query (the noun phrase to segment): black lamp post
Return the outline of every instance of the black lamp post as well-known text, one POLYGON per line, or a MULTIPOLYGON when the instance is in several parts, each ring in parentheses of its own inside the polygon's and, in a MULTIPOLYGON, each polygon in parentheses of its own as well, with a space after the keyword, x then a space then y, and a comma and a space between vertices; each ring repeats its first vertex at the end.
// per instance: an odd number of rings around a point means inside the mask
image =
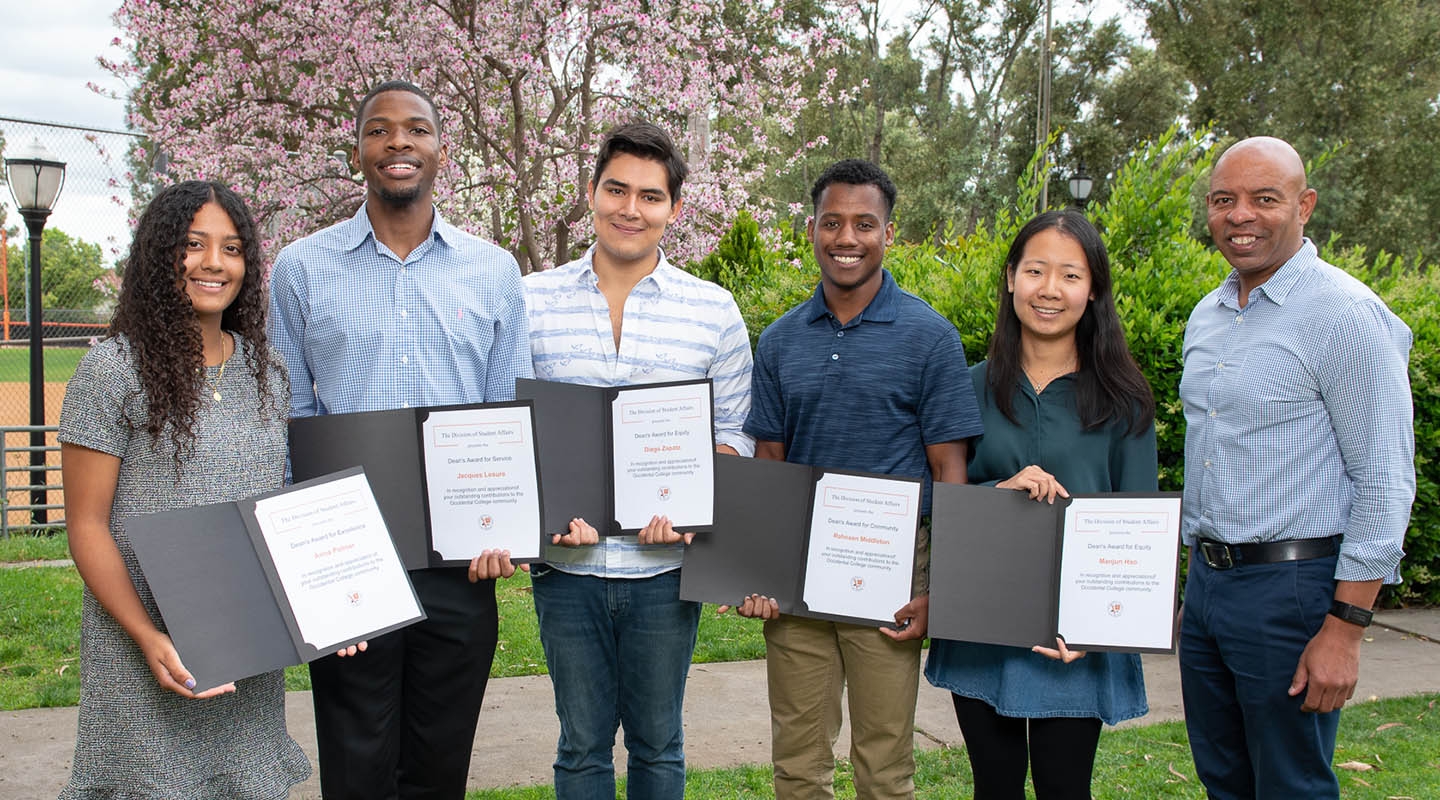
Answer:
POLYGON ((1085 171, 1083 162, 1081 162, 1076 172, 1069 177, 1068 182, 1070 193, 1076 206, 1083 210, 1087 203, 1093 189, 1094 181, 1085 171))
MULTIPOLYGON (((28 311, 30 350, 30 423, 35 429, 31 434, 31 505, 44 506, 47 501, 45 462, 45 434, 39 429, 45 425, 41 274, 41 249, 44 226, 63 185, 66 165, 49 153, 38 140, 5 160, 7 178, 14 200, 27 226, 30 246, 29 306, 28 311)), ((32 522, 43 525, 49 520, 45 508, 36 508, 32 515, 32 522)))

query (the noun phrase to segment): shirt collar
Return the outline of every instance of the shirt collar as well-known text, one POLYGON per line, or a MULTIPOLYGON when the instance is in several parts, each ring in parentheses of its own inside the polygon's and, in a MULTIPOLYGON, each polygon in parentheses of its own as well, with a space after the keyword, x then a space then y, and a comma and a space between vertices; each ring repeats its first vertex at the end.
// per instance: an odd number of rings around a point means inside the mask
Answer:
MULTIPOLYGON (((875 322, 894 322, 898 317, 898 300, 901 291, 888 270, 882 268, 882 283, 876 295, 861 313, 848 324, 853 325, 862 321, 875 322)), ((816 288, 805 307, 804 318, 807 323, 812 323, 831 314, 825 302, 822 281, 816 288)))
MULTIPOLYGON (((659 248, 659 260, 655 268, 638 282, 634 290, 644 293, 651 292, 662 294, 669 294, 677 289, 680 278, 680 270, 669 262, 663 248, 659 248)), ((576 276, 576 281, 586 286, 598 286, 598 276, 593 267, 593 257, 596 247, 593 243, 579 260, 580 268, 576 276)))
MULTIPOLYGON (((367 203, 362 203, 354 216, 345 225, 342 231, 346 250, 352 251, 360 247, 368 239, 378 242, 375 236, 373 226, 366 212, 367 203)), ((443 220, 437 208, 432 215, 432 224, 428 240, 437 239, 452 247, 456 246, 457 229, 443 220)))
MULTIPOLYGON (((1319 261, 1317 248, 1308 237, 1302 239, 1302 247, 1258 288, 1272 302, 1282 307, 1287 297, 1301 282, 1306 273, 1319 261)), ((1238 299, 1241 288, 1239 273, 1233 268, 1221 288, 1218 298, 1219 303, 1229 306, 1238 306, 1238 299)))

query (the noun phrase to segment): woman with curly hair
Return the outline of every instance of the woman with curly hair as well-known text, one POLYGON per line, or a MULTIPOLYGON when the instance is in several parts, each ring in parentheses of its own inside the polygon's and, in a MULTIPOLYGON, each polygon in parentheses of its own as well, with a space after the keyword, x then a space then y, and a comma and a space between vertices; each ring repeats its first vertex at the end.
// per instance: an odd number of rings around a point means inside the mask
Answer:
POLYGON ((60 798, 270 799, 287 797, 291 786, 309 777, 309 762, 285 730, 283 673, 277 671, 199 693, 172 644, 126 535, 126 520, 140 514, 241 499, 282 485, 289 392, 283 368, 267 345, 261 253, 253 219, 242 200, 222 183, 189 181, 162 189, 139 220, 110 331, 82 360, 66 392, 59 426, 70 550, 85 584, 82 618, 80 714, 72 775, 60 798))

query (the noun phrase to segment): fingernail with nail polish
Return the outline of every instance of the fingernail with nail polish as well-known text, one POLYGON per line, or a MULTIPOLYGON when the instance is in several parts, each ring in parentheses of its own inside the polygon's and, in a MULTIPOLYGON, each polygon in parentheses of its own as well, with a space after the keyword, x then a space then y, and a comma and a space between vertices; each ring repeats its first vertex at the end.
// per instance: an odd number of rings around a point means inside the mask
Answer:
POLYGON ((184 681, 185 688, 192 690, 195 688, 196 684, 195 680, 193 678, 189 678, 184 681))

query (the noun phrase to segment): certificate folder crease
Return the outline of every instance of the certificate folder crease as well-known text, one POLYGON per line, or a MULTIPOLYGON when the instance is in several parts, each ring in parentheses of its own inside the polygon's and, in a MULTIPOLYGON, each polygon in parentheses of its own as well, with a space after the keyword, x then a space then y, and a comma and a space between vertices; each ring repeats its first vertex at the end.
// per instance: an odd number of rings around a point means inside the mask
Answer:
POLYGON ((1053 646, 1058 634, 1071 649, 1166 653, 1174 651, 1180 500, 1178 493, 1079 494, 1050 503, 1033 501, 1025 492, 988 487, 935 483, 933 496, 929 633, 932 637, 1022 647, 1053 646))
POLYGON ((178 654, 197 682, 196 692, 284 667, 310 661, 342 647, 398 629, 425 618, 423 611, 403 620, 345 640, 323 650, 307 645, 299 634, 273 563, 254 520, 255 501, 323 485, 333 480, 363 474, 358 468, 245 500, 186 508, 135 517, 126 521, 126 532, 178 654))

